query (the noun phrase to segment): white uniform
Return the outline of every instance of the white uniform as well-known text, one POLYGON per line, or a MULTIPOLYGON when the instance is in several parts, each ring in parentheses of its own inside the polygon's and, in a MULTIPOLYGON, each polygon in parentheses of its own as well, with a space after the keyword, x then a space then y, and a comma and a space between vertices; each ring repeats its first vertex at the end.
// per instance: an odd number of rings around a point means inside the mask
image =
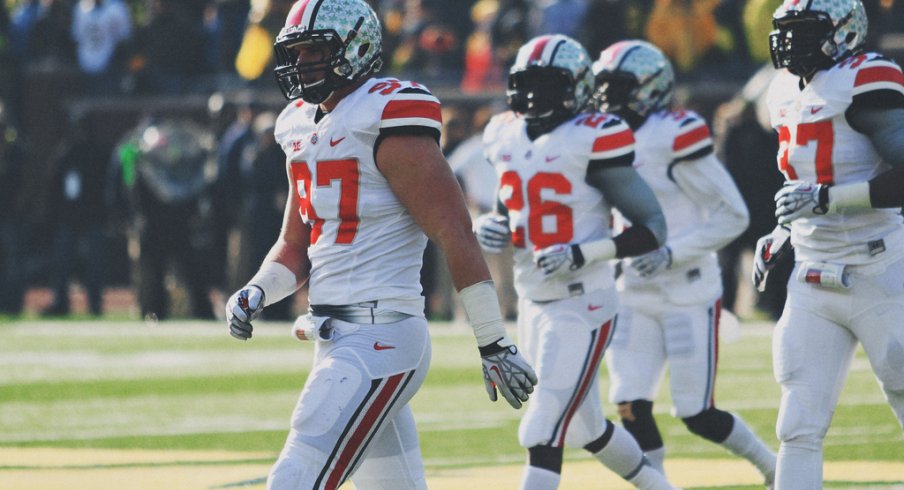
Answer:
POLYGON ((617 284, 622 302, 621 325, 613 339, 607 359, 611 378, 610 401, 617 403, 641 399, 655 400, 667 359, 670 367, 671 393, 675 416, 689 417, 713 406, 717 365, 719 323, 722 286, 716 251, 742 233, 748 221, 747 209, 731 177, 713 154, 713 142, 705 121, 694 112, 662 110, 651 115, 636 132, 635 167, 654 192, 663 210, 670 235, 666 244, 671 249, 672 261, 671 267, 650 278, 641 277, 631 266, 625 266, 617 284))
POLYGON ((350 478, 361 489, 419 489, 426 487, 414 421, 407 404, 425 378, 430 359, 430 344, 419 277, 426 237, 392 191, 373 160, 378 139, 396 129, 416 127, 439 131, 441 124, 439 101, 418 84, 390 79, 372 79, 343 99, 333 111, 315 122, 317 107, 300 102, 290 103, 279 117, 274 134, 287 155, 287 165, 299 191, 301 219, 312 227, 308 255, 312 264, 309 293, 312 308, 323 307, 351 315, 350 322, 332 317, 332 339, 318 340, 314 367, 297 404, 287 442, 268 479, 270 488, 334 489, 350 478))
MULTIPOLYGON (((791 239, 798 261, 788 287, 788 298, 773 341, 773 366, 776 379, 782 386, 782 399, 776 432, 782 443, 777 484, 782 488, 815 488, 821 482, 822 445, 858 342, 862 344, 881 386, 900 423, 904 422, 904 236, 900 209, 866 209, 796 220, 792 223, 791 239), (848 288, 827 288, 814 283, 816 277, 806 271, 827 266, 844 267, 848 288)), ((867 137, 851 129, 844 115, 857 96, 884 89, 904 93, 904 76, 896 64, 872 52, 850 58, 816 74, 802 90, 797 77, 783 71, 774 80, 768 95, 772 123, 780 135, 779 166, 788 178, 828 184, 864 182, 892 168, 878 156, 867 137)))
POLYGON ((495 168, 499 179, 498 197, 508 210, 515 260, 515 286, 519 296, 518 332, 520 346, 525 357, 534 367, 540 380, 519 430, 520 444, 527 448, 540 445, 581 447, 601 436, 606 425, 598 392, 598 367, 615 327, 617 300, 610 267, 605 261, 589 263, 577 271, 548 278, 533 262, 533 250, 556 244, 580 243, 609 237, 610 205, 599 191, 585 182, 589 161, 622 158, 633 151, 633 135, 627 125, 613 116, 596 113, 580 114, 533 141, 527 137, 525 120, 508 111, 493 118, 483 133, 486 155, 495 168))

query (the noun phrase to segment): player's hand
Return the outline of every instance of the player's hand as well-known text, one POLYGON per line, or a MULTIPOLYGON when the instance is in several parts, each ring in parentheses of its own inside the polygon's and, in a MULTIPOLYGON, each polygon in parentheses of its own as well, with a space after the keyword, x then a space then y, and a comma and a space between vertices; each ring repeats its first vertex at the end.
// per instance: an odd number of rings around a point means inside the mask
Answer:
POLYGON ((825 215, 828 211, 828 186, 795 180, 785 182, 783 186, 775 195, 776 210, 775 214, 780 225, 789 225, 792 221, 802 218, 807 218, 819 215, 825 215))
POLYGON ((760 238, 757 243, 754 257, 753 274, 752 278, 754 286, 759 292, 763 292, 765 289, 766 278, 768 274, 775 266, 780 258, 791 248, 790 237, 790 231, 786 226, 778 225, 771 233, 760 238))
POLYGON ((485 387, 491 401, 497 401, 497 388, 512 407, 520 408, 528 399, 538 381, 537 377, 533 369, 523 358, 514 344, 507 337, 503 337, 498 341, 483 347, 479 347, 482 360, 485 387))
POLYGON ((226 319, 230 330, 230 334, 237 339, 246 340, 252 337, 252 332, 253 328, 251 322, 257 318, 264 308, 264 294, 262 289, 256 286, 250 285, 241 289, 231 296, 226 304, 226 319))
POLYGON ((535 250, 533 254, 534 263, 542 270, 546 276, 562 273, 569 271, 575 271, 581 268, 585 263, 584 257, 578 244, 557 244, 539 250, 535 250))
POLYGON ((510 240, 511 236, 507 217, 496 213, 486 213, 476 218, 474 222, 473 226, 478 242, 483 250, 490 253, 501 253, 508 244, 510 240))
POLYGON ((670 268, 672 261, 672 255, 669 247, 663 246, 658 249, 648 253, 632 258, 630 262, 631 267, 642 277, 651 278, 657 275, 661 272, 670 268))

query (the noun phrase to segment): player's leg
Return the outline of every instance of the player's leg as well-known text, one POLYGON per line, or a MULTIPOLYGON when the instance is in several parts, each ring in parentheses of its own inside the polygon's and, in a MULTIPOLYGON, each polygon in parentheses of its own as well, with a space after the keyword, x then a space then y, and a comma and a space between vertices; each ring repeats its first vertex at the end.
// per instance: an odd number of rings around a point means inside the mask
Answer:
MULTIPOLYGON (((334 489, 349 479, 373 447, 373 441, 386 442, 378 436, 390 421, 402 423, 402 427, 395 427, 408 441, 404 448, 417 450, 416 438, 404 433, 405 418, 396 418, 423 382, 429 365, 430 348, 425 319, 410 318, 397 323, 385 325, 360 325, 334 320, 334 339, 328 342, 318 342, 315 366, 309 376, 296 406, 286 444, 268 478, 268 489, 334 489), (375 350, 373 345, 377 342, 396 348, 375 350)), ((405 460, 416 473, 406 479, 413 485, 422 475, 422 467, 406 454, 405 460)))
POLYGON ((690 432, 724 447, 734 454, 746 459, 756 466, 762 474, 767 484, 771 484, 774 479, 776 460, 775 454, 753 433, 742 419, 737 415, 715 408, 715 385, 718 363, 719 322, 721 314, 721 305, 719 299, 699 306, 675 307, 663 320, 670 369, 671 389, 675 415, 681 418, 690 432))
POLYGON ((904 258, 888 266, 884 272, 874 275, 860 274, 857 267, 852 267, 851 279, 858 313, 852 321, 852 329, 862 345, 885 396, 903 429, 904 427, 904 283, 901 279, 904 275, 904 258))
POLYGON ((673 490, 672 485, 668 483, 664 474, 650 464, 634 437, 626 430, 606 420, 605 430, 602 435, 583 447, 605 466, 640 489, 663 490, 673 490))
POLYGON ((778 322, 773 338, 773 369, 775 378, 782 388, 782 398, 777 420, 776 433, 780 441, 775 480, 776 488, 808 490, 822 488, 822 445, 841 392, 856 345, 856 340, 850 331, 825 317, 833 308, 846 309, 851 305, 845 294, 837 291, 821 290, 793 280, 789 281, 789 295, 784 314, 778 322))
POLYGON ((427 488, 414 418, 410 407, 406 405, 380 432, 375 438, 364 460, 351 478, 357 490, 423 490, 427 488))
POLYGON ((663 463, 665 451, 661 435, 653 415, 653 399, 658 391, 664 369, 665 353, 662 329, 654 317, 644 312, 648 309, 656 309, 655 302, 651 301, 647 306, 640 304, 622 307, 618 320, 618 326, 605 356, 610 378, 609 400, 616 405, 623 426, 637 441, 652 466, 664 473, 663 463))

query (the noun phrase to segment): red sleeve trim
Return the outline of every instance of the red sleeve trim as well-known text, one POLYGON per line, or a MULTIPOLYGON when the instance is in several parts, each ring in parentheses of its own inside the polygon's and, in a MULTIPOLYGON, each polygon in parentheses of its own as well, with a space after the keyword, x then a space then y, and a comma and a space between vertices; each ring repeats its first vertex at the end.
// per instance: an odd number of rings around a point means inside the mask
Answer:
POLYGON ((385 107, 381 118, 382 120, 393 119, 418 118, 426 118, 442 123, 441 106, 438 102, 422 100, 391 100, 385 107))
POLYGON ((610 151, 616 149, 633 145, 635 141, 634 138, 633 133, 629 128, 620 132, 615 133, 598 137, 593 143, 592 152, 596 153, 604 151, 610 151))
POLYGON ((673 144, 673 151, 678 152, 711 137, 708 126, 704 124, 686 133, 681 134, 676 137, 673 144))
POLYGON ((904 73, 894 67, 886 66, 877 66, 875 67, 869 67, 859 70, 856 76, 854 84, 855 87, 871 83, 882 82, 891 82, 904 86, 904 73))

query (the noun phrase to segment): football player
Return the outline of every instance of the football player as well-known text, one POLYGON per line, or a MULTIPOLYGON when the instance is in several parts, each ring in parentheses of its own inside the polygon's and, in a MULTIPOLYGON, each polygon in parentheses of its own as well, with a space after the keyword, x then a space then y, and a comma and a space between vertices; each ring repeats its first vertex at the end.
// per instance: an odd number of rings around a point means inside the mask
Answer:
POLYGON ((515 409, 527 400, 537 377, 505 333, 496 292, 474 236, 462 193, 438 145, 441 124, 440 103, 422 84, 373 76, 380 66, 381 26, 375 13, 364 0, 299 0, 294 4, 275 43, 277 81, 289 103, 276 121, 275 136, 285 152, 289 191, 281 233, 256 274, 225 305, 230 334, 239 339, 251 338, 253 321, 267 306, 289 295, 309 280, 310 313, 297 319, 293 330, 299 339, 316 339, 314 366, 297 403, 284 449, 268 476, 268 489, 335 489, 350 479, 358 489, 426 489, 426 485, 414 420, 408 402, 425 379, 431 352, 418 271, 428 235, 441 248, 477 339, 483 361, 486 390, 493 401, 499 391, 515 409))
POLYGON ((634 165, 662 204, 670 236, 665 244, 653 252, 623 261, 623 273, 616 283, 623 304, 620 314, 623 326, 616 333, 606 359, 611 379, 609 400, 616 404, 624 427, 633 434, 653 465, 662 471, 665 448, 653 414, 653 404, 668 362, 673 415, 680 418, 691 432, 751 461, 761 472, 768 486, 774 477, 775 456, 737 415, 717 408, 715 398, 722 285, 716 252, 746 230, 749 220, 748 210, 733 180, 713 151, 713 142, 706 120, 692 111, 670 110, 675 78, 670 61, 657 47, 645 41, 627 40, 608 46, 593 65, 597 87, 595 98, 601 110, 617 114, 630 125, 636 137, 634 165))
POLYGON ((560 480, 564 446, 583 447, 614 472, 639 488, 672 488, 661 473, 647 463, 638 444, 627 431, 604 418, 598 387, 598 372, 603 354, 616 330, 618 301, 609 260, 645 253, 659 248, 667 236, 665 222, 657 199, 632 166, 635 142, 630 128, 616 116, 586 110, 594 88, 589 55, 579 43, 561 34, 536 37, 520 48, 508 78, 507 103, 512 110, 495 116, 484 130, 485 154, 498 173, 497 210, 475 220, 477 237, 486 251, 499 253, 510 241, 514 248, 514 279, 518 297, 518 335, 526 358, 536 367, 540 381, 519 427, 519 441, 530 455, 520 487, 525 490, 556 489, 560 480), (616 237, 610 237, 609 224, 612 205, 630 218, 635 225, 616 237))
MULTIPOLYGON (((900 423, 904 424, 904 232, 901 213, 904 183, 904 76, 899 65, 881 54, 862 51, 868 23, 861 0, 787 0, 773 13, 773 28, 769 39, 773 64, 779 71, 766 95, 772 124, 779 136, 778 167, 788 180, 776 195, 776 214, 780 226, 788 226, 796 262, 788 288, 788 297, 773 340, 773 370, 783 390, 776 431, 781 443, 778 456, 776 489, 820 489, 822 481, 822 445, 858 343, 862 345, 886 398, 900 423)), ((765 236, 758 245, 756 281, 761 280, 783 241, 780 227, 774 236, 765 236)))

